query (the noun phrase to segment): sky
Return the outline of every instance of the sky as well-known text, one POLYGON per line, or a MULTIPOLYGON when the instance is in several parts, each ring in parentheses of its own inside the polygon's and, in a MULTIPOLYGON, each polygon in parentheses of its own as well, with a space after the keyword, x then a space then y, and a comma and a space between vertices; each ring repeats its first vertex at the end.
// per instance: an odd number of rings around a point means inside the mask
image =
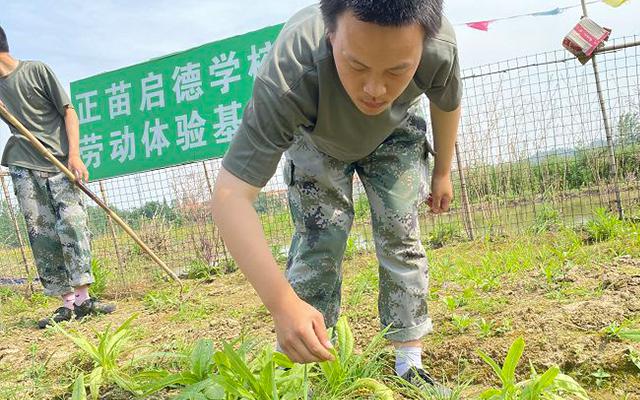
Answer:
MULTIPOLYGON (((67 89, 72 81, 137 63, 153 58, 283 22, 297 10, 314 2, 305 0, 168 1, 90 1, 0 0, 0 24, 7 33, 12 55, 21 60, 36 59, 49 63, 67 89)), ((455 26, 458 40, 461 65, 463 69, 533 54, 559 49, 564 36, 581 17, 581 8, 568 9, 558 16, 528 17, 493 22, 486 33, 463 26, 455 26)), ((445 14, 454 25, 474 21, 489 20, 581 4, 576 0, 451 0, 445 3, 445 14)), ((637 21, 640 14, 640 0, 629 0, 617 9, 603 3, 589 4, 589 16, 601 25, 612 28, 612 38, 640 34, 640 26, 637 21)), ((9 136, 9 129, 0 123, 0 152, 9 136)))

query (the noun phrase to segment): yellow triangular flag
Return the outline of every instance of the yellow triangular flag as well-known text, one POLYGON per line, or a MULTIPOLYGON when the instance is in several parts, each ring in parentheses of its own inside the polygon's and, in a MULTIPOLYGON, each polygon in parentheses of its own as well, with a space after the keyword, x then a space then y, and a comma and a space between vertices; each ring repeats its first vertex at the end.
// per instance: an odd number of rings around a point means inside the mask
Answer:
POLYGON ((618 7, 627 1, 628 0, 601 0, 605 3, 613 7, 618 7))

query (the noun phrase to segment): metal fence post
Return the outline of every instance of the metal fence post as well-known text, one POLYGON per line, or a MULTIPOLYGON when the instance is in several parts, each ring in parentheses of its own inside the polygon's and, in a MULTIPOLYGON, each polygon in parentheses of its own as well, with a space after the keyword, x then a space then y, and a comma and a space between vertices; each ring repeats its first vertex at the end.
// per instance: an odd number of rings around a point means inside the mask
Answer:
MULTIPOLYGON (((216 249, 215 251, 217 256, 219 252, 218 248, 222 247, 222 254, 225 261, 228 265, 230 258, 223 240, 220 233, 217 229, 214 223, 214 232, 213 232, 216 249)), ((212 180, 210 179, 210 175, 207 167, 205 162, 203 160, 202 164, 204 171, 208 189, 210 194, 210 199, 214 198, 213 197, 213 191, 212 180)))
POLYGON ((456 157, 457 165, 461 188, 462 212, 463 221, 469 240, 474 240, 474 232, 473 223, 471 215, 470 207, 465 176, 462 159, 459 148, 458 142, 456 140, 455 147, 455 153, 456 157))
MULTIPOLYGON (((614 189, 616 205, 619 218, 623 219, 623 210, 620 191, 617 166, 612 132, 608 114, 601 85, 600 75, 596 58, 596 54, 594 54, 591 60, 593 69, 598 96, 605 129, 608 151, 608 156, 611 168, 610 176, 610 184, 612 184, 614 189)), ((586 0, 581 0, 583 14, 586 18, 588 15, 586 0)))
MULTIPOLYGON (((124 276, 124 262, 123 262, 115 230, 111 217, 107 214, 107 224, 109 228, 117 258, 118 272, 120 276, 121 284, 126 287, 124 276)), ((99 181, 99 186, 104 203, 108 205, 108 199, 106 189, 104 185, 103 181, 99 181)))

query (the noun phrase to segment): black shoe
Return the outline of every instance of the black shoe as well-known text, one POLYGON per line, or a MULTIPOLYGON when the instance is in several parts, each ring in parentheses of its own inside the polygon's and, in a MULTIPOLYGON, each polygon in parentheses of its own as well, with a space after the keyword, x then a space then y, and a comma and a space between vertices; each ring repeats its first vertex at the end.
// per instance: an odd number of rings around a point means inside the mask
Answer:
POLYGON ((424 391, 428 394, 435 395, 439 398, 449 398, 453 393, 450 389, 440 384, 423 369, 412 367, 403 375, 400 377, 404 380, 424 391))
POLYGON ((87 316, 92 315, 109 314, 115 311, 116 307, 115 304, 103 303, 93 298, 89 298, 80 305, 75 305, 73 312, 75 313, 76 319, 80 320, 87 316))
POLYGON ((70 321, 73 317, 73 310, 66 307, 60 307, 49 317, 45 318, 38 321, 37 325, 39 329, 43 329, 51 325, 55 322, 55 323, 59 323, 65 321, 70 321))

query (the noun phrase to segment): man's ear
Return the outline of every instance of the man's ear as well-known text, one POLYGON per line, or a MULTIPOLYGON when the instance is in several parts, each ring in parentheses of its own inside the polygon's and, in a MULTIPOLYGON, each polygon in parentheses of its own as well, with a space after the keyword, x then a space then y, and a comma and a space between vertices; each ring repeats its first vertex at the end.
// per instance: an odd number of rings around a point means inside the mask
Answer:
POLYGON ((326 34, 332 47, 334 46, 335 33, 333 32, 329 32, 328 30, 327 34, 326 34))

